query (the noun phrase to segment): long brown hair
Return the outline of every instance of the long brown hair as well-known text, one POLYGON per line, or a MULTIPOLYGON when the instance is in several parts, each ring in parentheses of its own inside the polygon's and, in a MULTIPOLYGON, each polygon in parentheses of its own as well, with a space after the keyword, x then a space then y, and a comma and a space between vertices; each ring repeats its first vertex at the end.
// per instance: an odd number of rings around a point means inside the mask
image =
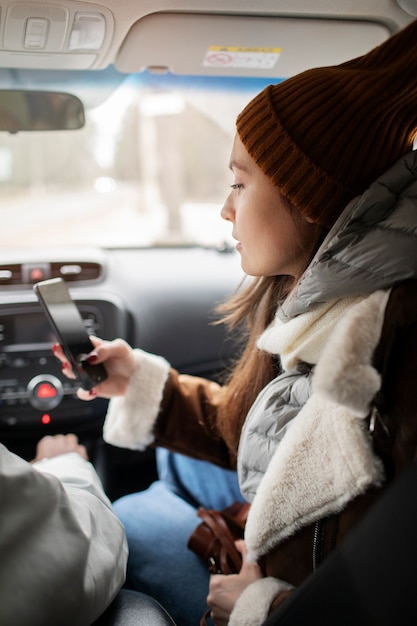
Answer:
POLYGON ((217 307, 216 311, 222 315, 221 321, 225 323, 231 331, 239 330, 239 348, 240 356, 226 374, 222 391, 222 401, 218 409, 218 425, 226 442, 231 450, 236 450, 244 420, 255 398, 265 385, 277 375, 277 364, 270 354, 257 349, 256 342, 259 336, 272 320, 279 304, 289 292, 293 284, 293 277, 287 276, 254 278, 249 285, 242 284, 240 289, 226 302, 217 307))
MULTIPOLYGON (((231 332, 238 330, 240 339, 240 355, 225 376, 224 385, 222 389, 222 400, 218 409, 218 424, 220 431, 231 451, 237 451, 241 430, 249 410, 258 394, 270 381, 278 375, 280 366, 278 358, 257 348, 256 343, 260 335, 272 321, 279 306, 285 299, 301 277, 328 231, 323 227, 319 233, 312 252, 306 256, 304 267, 299 276, 270 276, 253 278, 247 285, 248 278, 245 278, 235 294, 228 300, 217 307, 216 312, 221 315, 220 323, 225 323, 231 332)), ((295 221, 300 218, 300 212, 291 205, 290 209, 295 221)))

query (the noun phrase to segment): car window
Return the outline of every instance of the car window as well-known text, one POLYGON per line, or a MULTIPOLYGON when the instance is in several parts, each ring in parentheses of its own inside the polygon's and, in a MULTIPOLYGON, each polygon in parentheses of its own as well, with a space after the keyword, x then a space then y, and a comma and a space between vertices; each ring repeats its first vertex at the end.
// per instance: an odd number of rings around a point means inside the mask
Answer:
POLYGON ((0 244, 3 249, 11 247, 38 247, 68 245, 112 247, 182 245, 224 246, 231 242, 230 227, 220 219, 219 213, 232 181, 228 166, 236 115, 250 99, 270 81, 263 79, 221 78, 144 73, 128 76, 118 75, 112 68, 109 80, 94 80, 96 73, 90 73, 90 81, 68 74, 68 81, 60 77, 61 83, 45 82, 45 88, 57 88, 79 95, 86 108, 86 125, 81 130, 36 132, 0 133, 0 187, 2 228, 0 232, 0 244))

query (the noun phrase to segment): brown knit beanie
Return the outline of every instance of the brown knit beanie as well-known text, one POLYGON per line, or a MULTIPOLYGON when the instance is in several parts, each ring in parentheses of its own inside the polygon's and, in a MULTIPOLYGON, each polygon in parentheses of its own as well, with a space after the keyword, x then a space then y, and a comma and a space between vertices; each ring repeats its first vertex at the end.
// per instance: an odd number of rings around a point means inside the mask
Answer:
POLYGON ((350 200, 361 193, 403 155, 411 150, 417 133, 417 20, 367 54, 340 65, 317 68, 303 72, 276 85, 268 86, 250 102, 237 118, 237 132, 247 151, 257 164, 279 189, 281 193, 307 217, 319 224, 330 227, 350 200))

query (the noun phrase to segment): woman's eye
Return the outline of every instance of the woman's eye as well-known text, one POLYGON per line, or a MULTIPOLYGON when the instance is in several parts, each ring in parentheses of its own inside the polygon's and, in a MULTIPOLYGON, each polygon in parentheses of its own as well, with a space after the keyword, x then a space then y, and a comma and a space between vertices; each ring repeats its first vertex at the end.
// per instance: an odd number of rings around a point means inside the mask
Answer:
POLYGON ((239 183, 236 183, 231 185, 231 188, 235 190, 239 190, 243 188, 243 185, 239 183))

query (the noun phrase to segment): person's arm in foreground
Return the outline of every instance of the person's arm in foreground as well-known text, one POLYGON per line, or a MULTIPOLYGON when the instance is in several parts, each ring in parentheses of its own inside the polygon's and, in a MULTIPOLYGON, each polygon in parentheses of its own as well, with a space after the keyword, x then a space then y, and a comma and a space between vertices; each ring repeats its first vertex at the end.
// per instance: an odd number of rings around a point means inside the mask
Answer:
POLYGON ((106 609, 124 582, 127 554, 126 542, 122 526, 114 514, 93 466, 87 460, 87 454, 74 435, 47 437, 39 442, 36 457, 31 464, 13 454, 0 444, 0 621, 3 626, 76 626, 88 626, 106 609))

